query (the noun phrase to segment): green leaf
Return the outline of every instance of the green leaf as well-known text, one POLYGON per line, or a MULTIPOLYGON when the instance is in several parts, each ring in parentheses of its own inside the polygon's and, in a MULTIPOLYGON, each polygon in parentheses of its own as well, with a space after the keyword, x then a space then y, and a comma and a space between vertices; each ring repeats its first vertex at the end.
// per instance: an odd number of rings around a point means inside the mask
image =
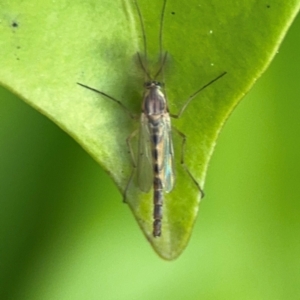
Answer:
MULTIPOLYGON (((37 1, 23 2, 15 1, 3 1, 0 5, 1 62, 0 75, 1 84, 11 90, 70 134, 112 177, 123 194, 132 170, 132 166, 125 139, 139 126, 120 106, 104 97, 78 86, 77 81, 102 91, 118 99, 135 114, 139 114, 143 90, 144 75, 137 60, 136 51, 143 53, 143 41, 136 7, 132 1, 37 1)), ((220 130, 233 109, 266 68, 275 54, 287 30, 299 9, 300 0, 291 0, 285 3, 277 0, 271 0, 267 2, 250 0, 241 2, 216 0, 202 1, 190 0, 187 4, 177 0, 168 0, 165 15, 163 35, 163 49, 169 53, 165 71, 165 85, 170 111, 175 115, 191 94, 226 70, 227 75, 204 90, 192 102, 179 120, 174 120, 173 125, 186 135, 185 164, 203 189, 206 170, 220 130)), ((180 164, 181 138, 174 132, 176 168, 176 184, 174 190, 165 196, 162 237, 152 238, 152 193, 146 194, 139 191, 134 180, 127 193, 127 201, 144 233, 157 253, 165 259, 174 259, 181 253, 187 244, 197 215, 200 198, 199 190, 180 164)), ((149 63, 155 69, 159 51, 159 30, 162 1, 139 0, 148 43, 149 63)))

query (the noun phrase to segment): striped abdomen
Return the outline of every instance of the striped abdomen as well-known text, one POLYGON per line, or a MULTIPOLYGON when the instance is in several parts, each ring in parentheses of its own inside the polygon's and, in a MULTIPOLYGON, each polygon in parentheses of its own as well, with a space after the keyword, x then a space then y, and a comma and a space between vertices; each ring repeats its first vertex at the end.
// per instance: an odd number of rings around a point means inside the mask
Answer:
POLYGON ((163 193, 168 192, 172 189, 174 177, 173 174, 173 166, 172 162, 173 156, 172 142, 170 132, 170 123, 169 114, 167 113, 160 116, 148 116, 148 117, 152 155, 153 173, 153 202, 154 206, 153 215, 153 236, 157 237, 161 235, 161 224, 163 216, 163 193))
POLYGON ((156 237, 161 235, 161 222, 163 214, 162 212, 163 200, 163 181, 162 177, 163 163, 162 155, 163 143, 163 133, 164 127, 162 126, 163 122, 161 122, 160 116, 157 120, 154 116, 149 118, 150 128, 152 154, 153 170, 153 201, 154 207, 153 216, 154 220, 153 225, 153 236, 156 237))

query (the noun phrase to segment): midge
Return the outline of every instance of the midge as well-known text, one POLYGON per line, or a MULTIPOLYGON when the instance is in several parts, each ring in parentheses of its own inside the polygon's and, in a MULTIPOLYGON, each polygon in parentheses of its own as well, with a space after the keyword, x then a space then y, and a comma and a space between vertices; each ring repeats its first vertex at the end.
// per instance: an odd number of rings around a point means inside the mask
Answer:
MULTIPOLYGON (((138 158, 136 160, 131 144, 132 139, 138 134, 137 130, 131 133, 127 139, 127 144, 131 155, 134 168, 124 192, 124 201, 133 176, 137 168, 138 182, 139 189, 144 192, 148 193, 153 185, 153 202, 154 206, 153 215, 153 236, 158 237, 162 235, 163 201, 163 193, 169 193, 173 189, 175 180, 174 167, 174 155, 172 139, 172 130, 170 117, 179 118, 192 100, 204 89, 219 79, 227 73, 224 72, 209 82, 198 90, 188 98, 180 110, 177 115, 170 114, 169 111, 165 94, 163 91, 163 84, 156 80, 159 74, 163 74, 163 69, 167 56, 167 52, 162 56, 162 33, 165 11, 167 0, 164 0, 161 14, 160 23, 159 43, 160 49, 160 66, 155 76, 151 77, 148 69, 143 63, 140 54, 137 53, 138 59, 147 79, 144 84, 145 91, 142 103, 142 109, 140 118, 138 158)), ((186 166, 184 160, 184 149, 186 140, 186 136, 178 130, 175 131, 182 137, 181 164, 198 188, 203 197, 203 192, 201 188, 186 166)), ((83 84, 77 83, 81 86, 96 92, 120 105, 131 117, 135 118, 125 106, 117 99, 103 92, 83 84)), ((144 40, 144 56, 147 64, 147 46, 143 20, 141 14, 137 1, 134 1, 138 13, 144 40)))

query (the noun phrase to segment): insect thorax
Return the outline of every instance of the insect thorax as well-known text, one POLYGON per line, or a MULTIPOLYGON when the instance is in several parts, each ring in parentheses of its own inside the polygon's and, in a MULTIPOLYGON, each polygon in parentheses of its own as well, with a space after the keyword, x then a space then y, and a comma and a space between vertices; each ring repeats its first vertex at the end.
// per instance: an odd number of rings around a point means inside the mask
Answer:
POLYGON ((161 89, 161 83, 156 81, 148 81, 150 82, 146 82, 144 86, 145 86, 146 90, 144 96, 142 107, 143 112, 147 115, 160 115, 165 113, 168 111, 167 106, 165 95, 163 93, 161 89))

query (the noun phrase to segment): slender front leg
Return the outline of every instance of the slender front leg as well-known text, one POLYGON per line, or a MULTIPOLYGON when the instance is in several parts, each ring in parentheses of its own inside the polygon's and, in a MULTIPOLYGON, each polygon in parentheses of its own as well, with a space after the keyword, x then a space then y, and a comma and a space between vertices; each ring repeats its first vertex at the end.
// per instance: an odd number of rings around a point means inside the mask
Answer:
POLYGON ((222 77, 227 74, 227 72, 223 72, 223 73, 203 86, 188 98, 178 113, 179 114, 170 114, 170 116, 174 118, 179 119, 187 107, 190 103, 200 92, 213 83, 222 77))
POLYGON ((113 101, 119 105, 132 119, 137 119, 138 117, 134 114, 119 100, 103 92, 96 89, 83 84, 77 82, 77 84, 85 88, 95 92, 113 101))

